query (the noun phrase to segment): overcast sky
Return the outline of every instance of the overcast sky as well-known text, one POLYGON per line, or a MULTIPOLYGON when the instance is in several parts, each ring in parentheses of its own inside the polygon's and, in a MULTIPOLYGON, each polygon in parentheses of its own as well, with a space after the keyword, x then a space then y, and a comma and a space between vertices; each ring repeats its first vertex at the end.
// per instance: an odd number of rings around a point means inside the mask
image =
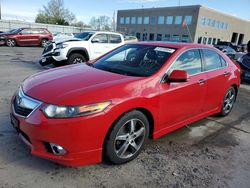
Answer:
MULTIPOLYGON (((65 6, 67 8, 74 13, 78 21, 83 21, 84 23, 88 23, 91 17, 94 16, 106 15, 107 16, 112 17, 115 11, 122 9, 127 9, 142 8, 142 5, 144 8, 161 7, 173 6, 184 5, 195 5, 200 4, 221 11, 225 13, 245 19, 250 20, 250 0, 242 0, 238 1, 234 0, 199 0, 201 1, 193 0, 64 0, 65 6)), ((48 0, 0 0, 1 5, 2 9, 2 19, 15 19, 27 21, 34 22, 36 16, 39 10, 42 6, 47 4, 48 0)))

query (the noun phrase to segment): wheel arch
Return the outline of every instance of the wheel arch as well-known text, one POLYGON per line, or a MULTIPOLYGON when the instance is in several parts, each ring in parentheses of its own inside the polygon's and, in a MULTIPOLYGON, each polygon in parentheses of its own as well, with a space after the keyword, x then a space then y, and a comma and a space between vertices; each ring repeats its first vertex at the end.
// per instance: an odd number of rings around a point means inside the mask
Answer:
POLYGON ((82 55, 86 58, 87 61, 89 61, 89 56, 88 52, 86 48, 77 47, 69 49, 69 51, 67 52, 67 56, 68 58, 71 54, 75 53, 78 53, 82 55))

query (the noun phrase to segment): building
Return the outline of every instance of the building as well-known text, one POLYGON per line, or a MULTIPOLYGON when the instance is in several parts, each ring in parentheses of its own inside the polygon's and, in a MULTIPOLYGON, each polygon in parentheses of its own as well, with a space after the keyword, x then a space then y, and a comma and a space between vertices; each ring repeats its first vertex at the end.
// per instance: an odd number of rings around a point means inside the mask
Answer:
POLYGON ((245 20, 200 5, 194 5, 190 6, 166 7, 158 8, 154 8, 123 10, 118 10, 117 17, 117 31, 124 32, 136 36, 140 40, 175 41, 190 42, 194 42, 208 44, 217 44, 218 41, 228 41, 237 44, 247 43, 250 38, 250 21, 245 20))

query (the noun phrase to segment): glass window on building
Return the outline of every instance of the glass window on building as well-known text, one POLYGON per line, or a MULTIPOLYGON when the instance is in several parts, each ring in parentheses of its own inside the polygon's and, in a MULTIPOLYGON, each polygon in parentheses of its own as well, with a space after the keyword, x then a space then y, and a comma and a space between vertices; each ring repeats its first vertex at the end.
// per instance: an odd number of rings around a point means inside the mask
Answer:
POLYGON ((130 24, 130 17, 126 17, 125 22, 125 24, 130 24))
POLYGON ((154 39, 154 33, 150 33, 149 38, 150 41, 153 41, 154 39))
POLYGON ((124 17, 120 17, 120 24, 124 24, 124 17))
POLYGON ((213 40, 212 44, 215 45, 216 43, 216 38, 213 38, 213 40))
POLYGON ((220 28, 223 29, 224 29, 224 22, 221 22, 220 24, 220 28))
POLYGON ((215 27, 215 22, 217 21, 213 20, 211 22, 211 26, 214 27, 215 27))
POLYGON ((179 42, 180 40, 180 36, 178 35, 173 35, 172 40, 175 42, 179 42))
POLYGON ((185 16, 185 21, 187 25, 190 25, 192 22, 192 16, 185 16))
POLYGON ((228 23, 225 23, 224 28, 227 29, 228 27, 228 23))
POLYGON ((217 21, 216 23, 216 27, 219 28, 220 26, 220 21, 217 21))
POLYGON ((158 41, 162 41, 162 34, 157 34, 156 40, 158 41))
POLYGON ((173 16, 167 16, 166 19, 166 24, 173 24, 173 16))
POLYGON ((207 42, 207 38, 205 37, 203 37, 203 44, 206 44, 207 42))
POLYGON ((210 36, 208 39, 208 44, 211 44, 212 42, 212 38, 210 36))
POLYGON ((170 41, 170 34, 165 34, 163 41, 170 41))
POLYGON ((150 23, 151 25, 155 25, 157 22, 157 17, 155 16, 151 16, 150 19, 150 23))
POLYGON ((131 24, 136 24, 136 17, 131 17, 131 24))
POLYGON ((159 16, 158 19, 158 24, 164 24, 164 16, 159 16))
POLYGON ((211 24, 211 19, 209 17, 207 20, 207 24, 205 25, 210 26, 211 24))
POLYGON ((143 33, 142 38, 143 41, 147 41, 148 37, 147 38, 147 33, 143 33))
POLYGON ((189 42, 189 36, 187 35, 182 35, 182 42, 189 42))
POLYGON ((177 25, 178 24, 182 24, 182 16, 176 16, 175 19, 175 24, 177 25))
POLYGON ((141 40, 141 33, 137 32, 136 35, 137 39, 140 40, 141 40))
POLYGON ((197 42, 198 42, 200 45, 202 41, 202 37, 199 37, 197 42))
POLYGON ((137 20, 137 24, 142 24, 142 17, 138 17, 137 20))
POLYGON ((202 17, 201 22, 201 24, 205 26, 206 22, 206 18, 204 17, 202 17))
POLYGON ((144 17, 143 24, 149 24, 149 17, 147 16, 148 17, 144 17))

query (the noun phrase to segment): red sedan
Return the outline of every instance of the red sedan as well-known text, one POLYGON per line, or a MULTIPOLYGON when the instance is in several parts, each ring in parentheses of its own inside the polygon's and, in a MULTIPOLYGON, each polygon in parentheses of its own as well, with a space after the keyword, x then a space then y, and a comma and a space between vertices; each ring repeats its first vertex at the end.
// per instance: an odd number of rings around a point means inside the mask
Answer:
POLYGON ((118 48, 89 64, 78 64, 46 71, 34 75, 26 79, 12 98, 11 121, 22 139, 31 149, 31 153, 37 156, 55 161, 64 165, 75 166, 91 164, 100 162, 104 159, 116 164, 128 162, 138 156, 148 138, 157 138, 168 133, 193 122, 214 114, 228 115, 232 109, 235 101, 240 83, 240 69, 226 56, 221 52, 213 47, 195 44, 161 43, 145 43, 128 44, 118 48))

